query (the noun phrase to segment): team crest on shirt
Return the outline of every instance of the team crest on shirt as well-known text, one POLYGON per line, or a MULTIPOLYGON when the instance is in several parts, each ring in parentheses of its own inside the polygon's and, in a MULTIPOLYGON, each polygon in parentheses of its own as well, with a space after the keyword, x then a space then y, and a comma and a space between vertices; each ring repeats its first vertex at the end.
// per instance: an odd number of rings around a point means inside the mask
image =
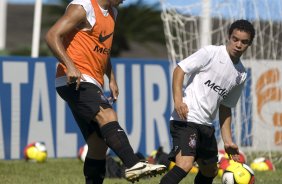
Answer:
POLYGON ((193 135, 190 135, 188 144, 189 146, 190 147, 194 149, 196 146, 196 141, 197 137, 196 134, 191 134, 193 135))
POLYGON ((236 83, 238 86, 241 82, 242 78, 242 75, 239 71, 238 74, 236 78, 236 83))

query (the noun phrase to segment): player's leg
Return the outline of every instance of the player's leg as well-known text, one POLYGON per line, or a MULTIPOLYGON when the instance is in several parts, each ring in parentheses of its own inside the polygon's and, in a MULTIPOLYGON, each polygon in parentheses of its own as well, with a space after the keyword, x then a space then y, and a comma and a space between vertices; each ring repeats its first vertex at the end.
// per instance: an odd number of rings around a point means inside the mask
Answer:
POLYGON ((130 181, 135 181, 144 176, 149 175, 154 175, 159 174, 165 172, 165 165, 154 165, 146 163, 140 162, 138 157, 134 153, 127 136, 122 128, 117 121, 117 116, 115 111, 111 108, 104 108, 101 106, 100 110, 95 117, 96 121, 98 121, 100 126, 101 133, 106 143, 119 157, 122 161, 126 167, 125 174, 126 179, 130 181))
POLYGON ((93 131, 88 126, 92 125, 93 126, 97 126, 101 133, 101 137, 105 140, 107 145, 119 156, 127 168, 134 166, 140 161, 134 153, 132 148, 129 143, 128 139, 123 129, 122 129, 117 121, 117 116, 115 112, 100 88, 94 84, 88 83, 81 83, 79 90, 75 90, 75 85, 71 85, 58 88, 57 89, 58 92, 63 99, 67 101, 78 124, 86 141, 88 137, 93 131))
POLYGON ((72 107, 72 111, 75 119, 88 146, 88 151, 85 160, 84 164, 83 171, 85 178, 85 183, 88 184, 102 184, 105 177, 106 171, 106 154, 108 147, 105 143, 101 135, 98 123, 85 121, 85 119, 79 116, 78 112, 72 107))
POLYGON ((81 88, 83 92, 75 89, 75 85, 63 86, 56 89, 58 93, 68 104, 85 140, 88 146, 88 151, 87 155, 85 159, 83 171, 85 176, 85 180, 86 184, 102 184, 104 179, 105 175, 106 162, 105 162, 107 147, 101 135, 99 127, 97 123, 91 121, 91 119, 88 115, 92 113, 92 109, 88 107, 91 106, 91 100, 89 102, 86 96, 89 95, 85 89, 88 89, 86 85, 82 83, 81 88))
POLYGON ((199 129, 199 133, 201 137, 201 140, 199 144, 198 155, 198 159, 196 160, 199 166, 199 171, 196 176, 194 182, 196 184, 201 184, 203 183, 208 184, 212 184, 214 178, 217 174, 218 170, 217 163, 218 160, 217 155, 218 154, 217 145, 216 139, 214 135, 214 128, 212 127, 208 127, 200 124, 199 129))
POLYGON ((98 136, 96 132, 94 132, 87 138, 88 152, 84 163, 84 167, 83 169, 85 177, 86 184, 102 184, 106 173, 106 152, 108 147, 107 146, 102 138, 98 136))
MULTIPOLYGON (((79 90, 75 90, 75 85, 70 85, 59 89, 57 88, 58 93, 67 101, 74 115, 78 117, 89 124, 99 125, 99 129, 101 132, 101 136, 105 141, 107 146, 111 148, 120 158, 128 169, 126 169, 125 174, 127 179, 131 181, 137 180, 141 177, 148 175, 154 175, 165 171, 165 165, 153 165, 139 162, 138 157, 134 154, 133 150, 123 129, 122 129, 117 121, 117 116, 115 112, 100 88, 93 84, 89 83, 81 83, 79 90)), ((83 133, 85 131, 83 134, 88 134, 88 130, 86 127, 85 129, 80 127, 83 133)), ((87 140, 85 136, 83 137, 87 140)))
POLYGON ((175 164, 173 168, 165 175, 162 178, 160 182, 160 184, 178 184, 182 179, 186 177, 186 176, 192 168, 193 167, 194 157, 192 156, 182 156, 180 151, 177 155, 175 159, 175 164))
POLYGON ((162 178, 160 183, 163 184, 176 184, 180 182, 188 173, 191 169, 192 169, 196 154, 197 143, 198 141, 198 136, 197 129, 187 123, 188 122, 171 121, 170 124, 170 131, 173 141, 173 148, 169 155, 170 160, 175 161, 175 166, 162 178))
POLYGON ((197 162, 199 166, 199 171, 196 176, 194 182, 196 184, 204 184, 202 183, 208 184, 212 184, 213 180, 217 174, 217 169, 218 171, 217 164, 218 163, 215 163, 205 164, 202 160, 198 159, 197 162))
POLYGON ((99 124, 102 136, 104 139, 106 143, 117 155, 122 161, 127 168, 129 168, 133 166, 139 162, 138 158, 134 153, 126 134, 122 127, 120 126, 117 120, 117 116, 115 111, 111 108, 105 108, 105 110, 102 106, 100 110, 95 117, 96 121, 100 123, 99 124))

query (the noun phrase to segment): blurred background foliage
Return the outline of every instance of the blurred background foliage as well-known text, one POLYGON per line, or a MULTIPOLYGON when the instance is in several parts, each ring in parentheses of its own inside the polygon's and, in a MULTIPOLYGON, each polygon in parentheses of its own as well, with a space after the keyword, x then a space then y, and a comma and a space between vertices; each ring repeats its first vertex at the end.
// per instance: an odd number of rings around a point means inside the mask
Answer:
MULTIPOLYGON (((160 16, 161 12, 159 4, 149 5, 145 4, 142 0, 140 0, 127 6, 122 6, 118 7, 118 15, 115 30, 114 37, 111 54, 112 57, 119 57, 123 51, 130 51, 131 47, 130 43, 135 42, 143 46, 143 47, 147 47, 147 43, 155 43, 165 45, 165 39, 163 29, 163 24, 160 16)), ((44 36, 47 31, 57 20, 61 16, 62 16, 70 0, 61 0, 61 3, 58 5, 44 5, 42 11, 42 19, 41 36, 39 56, 53 56, 49 49, 44 41, 44 36)), ((31 45, 27 44, 13 49, 0 51, 0 55, 13 55, 30 56, 31 50, 31 45)))

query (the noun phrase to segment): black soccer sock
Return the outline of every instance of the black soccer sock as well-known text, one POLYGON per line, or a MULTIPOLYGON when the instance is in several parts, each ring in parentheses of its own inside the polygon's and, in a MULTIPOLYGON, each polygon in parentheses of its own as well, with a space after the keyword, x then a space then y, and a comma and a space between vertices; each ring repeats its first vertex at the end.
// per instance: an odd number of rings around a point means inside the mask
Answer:
POLYGON ((186 172, 181 168, 176 165, 167 173, 167 174, 163 176, 160 182, 160 184, 178 184, 185 176, 186 178, 187 173, 188 172, 186 172))
POLYGON ((83 170, 85 178, 85 183, 88 184, 102 184, 105 177, 106 169, 106 161, 104 160, 99 160, 93 159, 86 157, 85 159, 84 166, 83 170))
POLYGON ((129 168, 133 166, 137 163, 139 162, 139 161, 138 157, 134 154, 134 152, 124 131, 120 126, 118 122, 114 121, 115 122, 110 122, 100 128, 101 132, 102 135, 105 140, 106 144, 114 151, 121 160, 126 167, 129 168))
POLYGON ((169 159, 168 155, 163 153, 164 154, 159 155, 157 159, 157 163, 160 164, 165 165, 168 169, 171 163, 171 161, 169 159))
POLYGON ((199 171, 196 176, 194 180, 194 184, 212 184, 214 177, 207 177, 205 176, 199 171))

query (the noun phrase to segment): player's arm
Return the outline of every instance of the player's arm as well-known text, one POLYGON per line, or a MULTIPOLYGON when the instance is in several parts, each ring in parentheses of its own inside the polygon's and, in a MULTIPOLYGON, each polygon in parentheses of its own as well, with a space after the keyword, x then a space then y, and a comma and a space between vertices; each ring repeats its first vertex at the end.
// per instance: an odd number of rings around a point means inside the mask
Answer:
POLYGON ((68 83, 77 82, 77 87, 79 86, 81 77, 83 79, 84 79, 81 74, 80 72, 75 66, 72 60, 67 54, 64 47, 62 42, 64 35, 74 29, 86 19, 86 13, 82 6, 78 5, 75 5, 71 4, 66 10, 65 14, 49 29, 45 37, 46 42, 50 49, 59 61, 65 65, 67 69, 67 71, 68 83))
POLYGON ((177 66, 174 70, 173 75, 173 82, 172 86, 173 94, 174 106, 175 110, 180 118, 184 120, 187 118, 188 109, 187 105, 183 102, 183 94, 182 90, 184 78, 185 74, 181 67, 177 66))
POLYGON ((106 73, 106 74, 109 80, 109 87, 111 91, 111 95, 113 99, 113 101, 116 101, 118 97, 119 93, 118 85, 117 84, 114 73, 112 67, 111 61, 109 57, 107 68, 106 73))
POLYGON ((232 156, 232 160, 233 158, 235 161, 239 161, 239 153, 238 146, 234 143, 232 139, 231 126, 231 108, 227 107, 223 105, 220 105, 219 110, 219 116, 221 132, 222 138, 224 143, 224 147, 227 154, 232 156))

